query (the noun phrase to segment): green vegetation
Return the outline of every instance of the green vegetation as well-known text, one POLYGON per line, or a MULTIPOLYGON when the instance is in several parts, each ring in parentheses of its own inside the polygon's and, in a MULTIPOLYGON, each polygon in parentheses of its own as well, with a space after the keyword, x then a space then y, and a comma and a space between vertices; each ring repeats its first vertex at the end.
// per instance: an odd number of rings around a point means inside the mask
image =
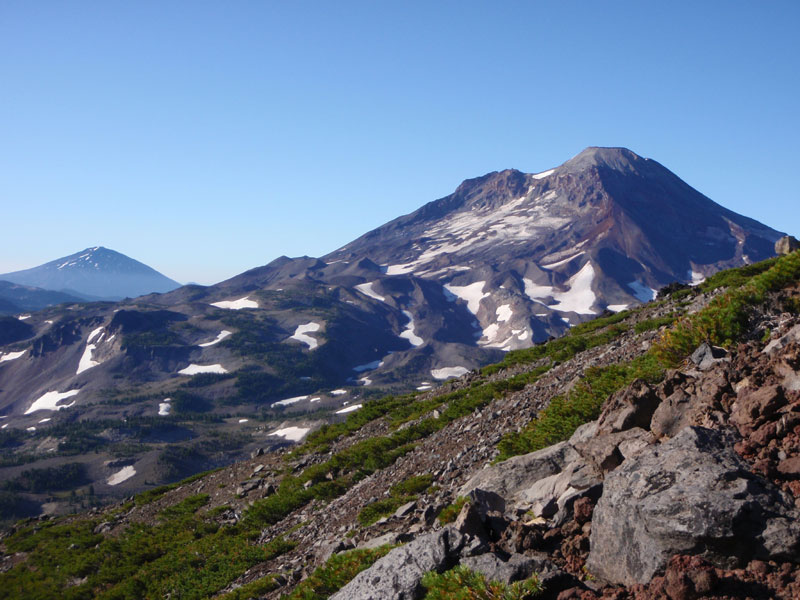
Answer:
POLYGON ((469 498, 465 497, 458 497, 455 502, 445 507, 440 513, 437 518, 442 525, 454 522, 465 505, 469 502, 469 498))
POLYGON ((422 582, 427 591, 424 600, 525 600, 535 598, 543 589, 539 581, 538 577, 534 576, 526 580, 509 584, 493 581, 488 581, 482 574, 474 572, 463 566, 458 566, 443 573, 430 572, 425 575, 422 582))
POLYGON ((252 600, 270 592, 277 588, 278 584, 274 575, 270 574, 246 584, 228 593, 216 597, 216 600, 252 600))
POLYGON ((11 597, 18 598, 116 599, 162 598, 169 595, 186 599, 207 598, 226 586, 253 565, 275 557, 292 549, 295 545, 281 537, 263 546, 251 544, 237 527, 221 527, 197 514, 198 509, 208 503, 208 495, 203 494, 189 497, 161 512, 157 525, 131 524, 121 535, 107 537, 93 532, 98 520, 81 519, 68 523, 58 521, 23 527, 5 540, 9 552, 29 552, 27 560, 3 575, 3 591, 11 597), (86 580, 76 586, 73 581, 77 578, 86 580))
POLYGON ((48 491, 67 490, 76 488, 87 483, 86 466, 82 463, 75 462, 53 467, 35 468, 23 471, 20 475, 3 483, 1 488, 7 491, 39 493, 48 491))
POLYGON ((625 332, 628 328, 617 324, 631 315, 630 311, 624 311, 608 317, 599 318, 578 325, 570 330, 568 334, 563 337, 525 349, 511 351, 506 354, 502 362, 482 368, 482 375, 491 375, 509 367, 521 364, 528 364, 548 357, 553 361, 563 362, 572 358, 578 353, 594 347, 608 343, 625 332))
MULTIPOLYGON (((765 301, 768 293, 782 289, 800 280, 800 251, 786 256, 715 275, 703 284, 706 290, 714 290, 721 286, 731 286, 728 290, 715 298, 701 311, 680 320, 644 355, 628 363, 587 369, 582 380, 567 395, 556 397, 523 431, 507 434, 499 443, 499 460, 541 449, 568 438, 580 425, 598 417, 602 406, 608 396, 640 377, 653 384, 661 379, 665 368, 676 365, 683 360, 703 342, 729 346, 742 337, 748 325, 751 307, 765 301)), ((640 322, 634 328, 639 333, 669 324, 672 316, 640 322)), ((548 346, 558 344, 559 339, 545 345, 539 354, 549 354, 548 346)), ((570 340, 570 335, 561 340, 570 340)))
POLYGON ((340 589, 350 581, 360 572, 367 568, 390 551, 392 546, 383 546, 376 549, 358 549, 333 555, 324 565, 318 568, 305 580, 296 586, 292 593, 286 596, 286 600, 325 600, 340 589))
POLYGON ((668 326, 675 322, 675 315, 669 315, 664 317, 649 319, 641 321, 635 324, 634 329, 635 333, 640 334, 649 331, 658 329, 664 326, 668 326))
POLYGON ((703 284, 715 289, 721 285, 731 285, 730 289, 713 299, 705 309, 682 319, 655 345, 654 350, 659 359, 666 365, 676 365, 703 342, 718 345, 729 346, 741 338, 749 324, 751 308, 765 301, 768 293, 782 289, 800 280, 800 250, 791 254, 738 269, 723 272, 716 275, 703 284))
POLYGON ((598 417, 603 404, 610 395, 626 386, 638 377, 654 384, 663 378, 664 368, 654 356, 647 354, 627 363, 587 369, 582 380, 565 395, 553 398, 550 403, 523 431, 506 434, 498 444, 499 452, 498 461, 544 448, 570 437, 579 426, 598 417))

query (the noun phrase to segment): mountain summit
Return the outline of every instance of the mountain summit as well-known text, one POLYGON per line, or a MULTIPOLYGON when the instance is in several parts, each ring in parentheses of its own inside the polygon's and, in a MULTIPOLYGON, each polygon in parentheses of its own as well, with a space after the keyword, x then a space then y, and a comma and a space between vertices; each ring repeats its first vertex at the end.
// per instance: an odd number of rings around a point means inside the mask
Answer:
POLYGON ((644 158, 627 149, 590 147, 559 167, 532 175, 509 169, 465 181, 451 195, 432 202, 369 233, 323 258, 326 262, 355 262, 367 258, 383 267, 386 276, 408 275, 436 281, 448 288, 476 294, 475 314, 485 334, 478 343, 503 349, 517 348, 564 332, 565 328, 607 309, 617 311, 654 297, 657 289, 674 281, 695 283, 718 270, 758 261, 773 255, 773 246, 780 233, 716 204, 654 160, 644 158), (498 319, 500 314, 514 314, 506 320, 498 319))
POLYGON ((168 278, 150 267, 113 250, 100 246, 96 246, 33 268, 0 275, 0 279, 18 284, 50 290, 62 291, 93 299, 121 299, 125 297, 135 297, 149 293, 170 291, 180 286, 178 282, 168 278))

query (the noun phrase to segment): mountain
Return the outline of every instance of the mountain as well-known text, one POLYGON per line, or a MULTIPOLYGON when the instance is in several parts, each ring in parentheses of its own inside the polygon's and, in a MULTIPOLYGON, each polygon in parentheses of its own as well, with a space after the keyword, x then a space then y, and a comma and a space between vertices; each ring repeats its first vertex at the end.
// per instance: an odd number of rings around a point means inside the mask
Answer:
POLYGON ((22 312, 35 311, 58 304, 82 302, 82 298, 61 292, 57 292, 34 287, 26 286, 0 280, 0 314, 14 314, 22 312))
POLYGON ((696 283, 717 270, 769 258, 780 233, 716 205, 659 164, 626 150, 590 148, 560 167, 536 175, 509 170, 466 181, 451 194, 371 232, 324 257, 280 258, 210 287, 188 286, 117 302, 100 302, 45 308, 22 320, 0 318, 0 424, 9 440, 0 443, 11 474, 23 456, 38 456, 51 461, 77 455, 91 463, 87 473, 99 495, 113 495, 148 482, 167 482, 247 456, 251 451, 290 443, 280 432, 289 426, 308 430, 391 393, 407 401, 405 394, 430 391, 444 382, 504 358, 507 352, 580 330, 583 322, 642 304, 662 286, 673 282, 696 283), (122 457, 141 474, 121 488, 103 483, 104 460, 116 464, 122 457))
POLYGON ((729 211, 696 191, 656 161, 640 157, 625 148, 589 148, 557 168, 533 175, 509 169, 466 181, 452 194, 366 234, 322 259, 327 263, 360 261, 366 258, 381 266, 386 276, 406 274, 440 283, 468 303, 472 297, 475 316, 482 330, 478 345, 508 349, 518 348, 565 332, 566 328, 606 309, 617 311, 653 298, 657 289, 674 281, 695 282, 721 269, 758 261, 773 255, 774 244, 781 234, 755 221, 729 211))
MULTIPOLYGON (((713 277, 700 286, 679 289, 639 308, 574 327, 565 337, 506 355, 503 361, 415 397, 377 399, 337 422, 313 431, 306 420, 287 421, 271 434, 301 442, 289 451, 259 449, 235 464, 131 496, 152 473, 152 463, 118 455, 98 463, 57 455, 41 466, 19 465, 0 495, 3 514, 32 515, 30 500, 69 503, 74 514, 60 518, 45 516, 22 521, 5 533, 0 548, 0 585, 12 598, 128 598, 400 600, 443 598, 627 599, 770 598, 785 600, 800 598, 800 360, 800 251, 713 277), (92 507, 104 486, 115 490, 119 500, 106 507, 92 507)), ((52 433, 29 433, 24 443, 46 454, 53 445, 52 433)), ((122 427, 105 426, 97 437, 116 438, 143 423, 130 420, 122 427)), ((211 442, 217 446, 228 441, 222 434, 211 442)))
POLYGON ((113 250, 98 246, 55 260, 33 268, 0 275, 0 279, 22 285, 63 292, 91 300, 99 299, 112 300, 170 291, 180 286, 178 282, 170 279, 146 265, 113 250))

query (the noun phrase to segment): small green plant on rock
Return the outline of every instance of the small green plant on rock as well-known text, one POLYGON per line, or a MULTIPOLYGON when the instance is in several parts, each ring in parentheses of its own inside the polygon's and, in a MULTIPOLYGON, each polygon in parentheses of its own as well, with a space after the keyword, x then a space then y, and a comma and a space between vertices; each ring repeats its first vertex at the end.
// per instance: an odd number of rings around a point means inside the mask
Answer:
POLYGON ((493 581, 488 581, 482 574, 474 572, 464 566, 459 566, 443 573, 429 572, 423 578, 422 583, 427 592, 423 600, 526 600, 534 598, 543 590, 538 577, 534 576, 526 580, 509 584, 493 581))

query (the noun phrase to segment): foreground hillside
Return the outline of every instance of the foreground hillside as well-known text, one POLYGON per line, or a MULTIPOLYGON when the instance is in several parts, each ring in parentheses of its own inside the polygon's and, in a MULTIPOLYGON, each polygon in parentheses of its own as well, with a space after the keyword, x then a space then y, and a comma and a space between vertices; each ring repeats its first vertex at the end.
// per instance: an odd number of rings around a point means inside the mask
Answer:
POLYGON ((678 290, 654 303, 574 327, 568 336, 529 349, 509 352, 501 363, 471 373, 432 392, 368 402, 344 422, 320 428, 295 449, 254 455, 251 459, 81 515, 29 520, 4 535, 0 597, 27 598, 424 598, 791 598, 800 595, 800 467, 800 252, 718 275, 696 288, 678 290))

